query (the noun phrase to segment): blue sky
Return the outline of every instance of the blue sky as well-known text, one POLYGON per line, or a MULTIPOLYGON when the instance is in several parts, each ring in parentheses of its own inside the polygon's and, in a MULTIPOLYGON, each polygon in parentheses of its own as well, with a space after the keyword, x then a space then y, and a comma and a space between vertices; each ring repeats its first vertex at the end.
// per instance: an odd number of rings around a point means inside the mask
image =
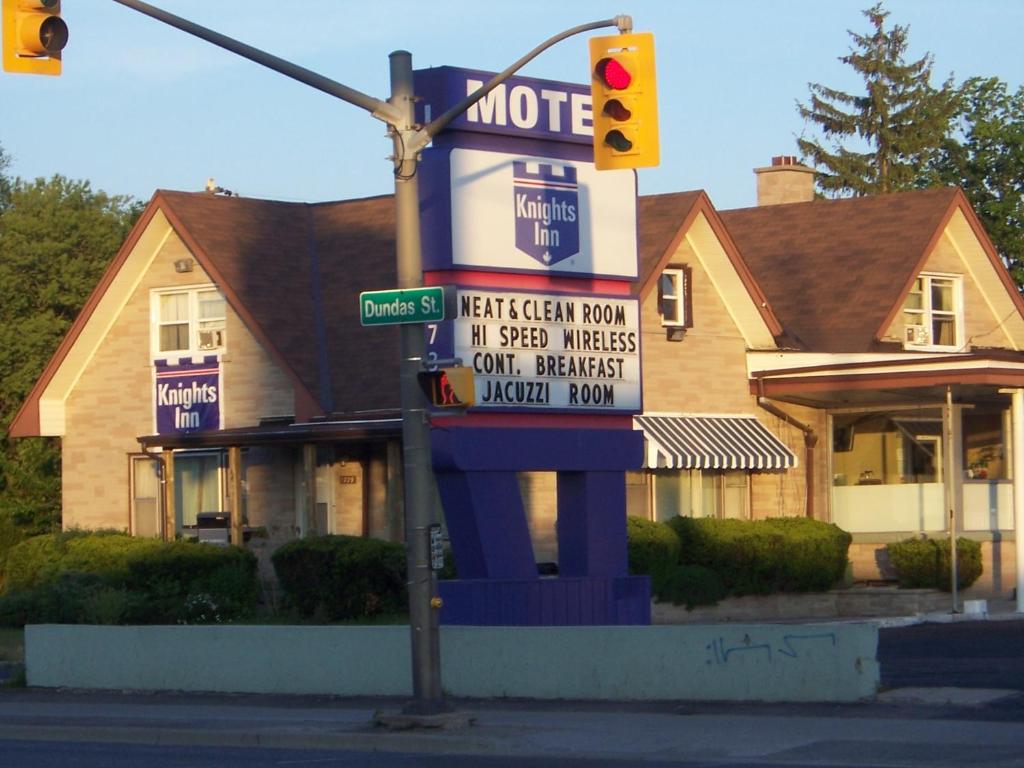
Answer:
MULTIPOLYGON (((653 31, 656 38, 662 154, 661 166, 639 171, 641 194, 704 188, 721 209, 754 205, 754 167, 766 165, 774 154, 796 154, 795 137, 804 127, 794 103, 807 98, 809 81, 855 92, 861 86, 851 69, 837 60, 852 45, 847 30, 868 31, 862 11, 873 0, 666 0, 463 2, 456 0, 350 2, 346 0, 157 0, 157 5, 382 99, 388 96, 388 53, 401 48, 412 52, 414 67, 450 65, 499 71, 550 35, 579 24, 629 12, 638 31, 653 31)), ((201 190, 208 178, 245 196, 297 201, 320 201, 389 193, 392 189, 385 126, 358 109, 168 27, 108 0, 63 0, 70 36, 61 78, 0 74, 0 144, 13 159, 12 173, 28 178, 58 174, 91 181, 94 188, 147 200, 156 188, 201 190)), ((1024 81, 1020 36, 1024 29, 1024 3, 1017 0, 889 0, 890 23, 910 24, 910 59, 931 51, 935 58, 935 84, 953 74, 958 82, 972 75, 998 76, 1016 90, 1024 81)), ((528 76, 588 82, 587 34, 558 45, 522 70, 528 76)))

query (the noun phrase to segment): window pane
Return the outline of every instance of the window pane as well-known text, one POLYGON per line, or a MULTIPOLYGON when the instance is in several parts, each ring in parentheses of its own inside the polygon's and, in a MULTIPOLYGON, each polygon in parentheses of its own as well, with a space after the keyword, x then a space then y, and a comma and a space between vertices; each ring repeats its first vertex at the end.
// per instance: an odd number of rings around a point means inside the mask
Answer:
POLYGON ((676 323, 680 322, 680 302, 676 299, 672 299, 665 297, 662 302, 663 320, 666 323, 676 323))
POLYGON ((931 307, 933 311, 945 311, 950 312, 954 310, 953 301, 953 286, 951 281, 945 280, 933 279, 931 289, 931 307))
POLYGON ((691 473, 685 470, 677 471, 668 470, 655 473, 655 508, 654 519, 658 521, 665 521, 677 516, 690 516, 692 512, 690 505, 690 481, 691 473))
POLYGON ((674 298, 679 295, 678 288, 678 273, 666 272, 662 273, 660 280, 662 294, 664 298, 674 298))
POLYGON ((189 318, 188 303, 188 293, 180 294, 164 294, 160 296, 160 318, 161 322, 171 322, 182 321, 187 322, 189 318))
POLYGON ((222 512, 219 483, 220 457, 216 454, 204 454, 196 456, 175 456, 174 466, 175 482, 176 520, 179 526, 184 525, 192 526, 196 524, 198 514, 202 512, 222 512))
POLYGON ((159 348, 160 352, 171 351, 185 350, 189 349, 188 332, 188 323, 183 324, 167 325, 160 326, 160 335, 159 348))
POLYGON ((224 318, 224 300, 218 291, 203 291, 198 293, 199 319, 224 318))
POLYGON ((953 318, 949 317, 934 317, 932 325, 933 327, 933 336, 932 343, 936 345, 947 346, 951 346, 955 345, 955 323, 953 318))
POLYGON ((717 517, 719 506, 719 493, 721 474, 717 473, 703 472, 701 478, 701 516, 706 517, 717 517))
POLYGON ((161 528, 159 500, 159 479, 157 473, 158 461, 133 457, 131 462, 133 476, 132 480, 133 496, 131 501, 132 511, 132 535, 142 537, 157 537, 161 535, 161 528))
POLYGON ((905 309, 914 309, 919 310, 923 309, 923 287, 921 278, 917 278, 906 299, 904 306, 905 309))

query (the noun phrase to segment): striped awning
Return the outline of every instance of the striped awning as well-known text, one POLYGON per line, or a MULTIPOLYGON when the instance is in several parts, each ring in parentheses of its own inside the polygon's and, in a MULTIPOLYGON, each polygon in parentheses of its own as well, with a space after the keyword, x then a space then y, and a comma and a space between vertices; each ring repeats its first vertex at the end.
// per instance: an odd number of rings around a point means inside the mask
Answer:
POLYGON ((797 458, 789 448, 752 415, 636 415, 633 422, 644 434, 646 442, 644 468, 765 470, 770 469, 787 469, 797 466, 797 458))

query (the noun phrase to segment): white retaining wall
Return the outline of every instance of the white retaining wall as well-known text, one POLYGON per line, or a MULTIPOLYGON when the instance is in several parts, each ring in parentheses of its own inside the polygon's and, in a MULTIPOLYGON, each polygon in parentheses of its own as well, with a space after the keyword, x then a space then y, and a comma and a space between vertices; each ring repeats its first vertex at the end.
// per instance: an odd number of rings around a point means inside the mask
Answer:
MULTIPOLYGON (((764 624, 592 627, 443 627, 441 631, 442 678, 445 694, 458 697, 522 697, 544 699, 850 701, 873 697, 879 684, 876 626, 866 623, 823 623, 794 625, 764 624)), ((389 696, 411 696, 410 629, 406 626, 137 626, 34 625, 25 628, 26 677, 29 686, 116 689, 389 696)))

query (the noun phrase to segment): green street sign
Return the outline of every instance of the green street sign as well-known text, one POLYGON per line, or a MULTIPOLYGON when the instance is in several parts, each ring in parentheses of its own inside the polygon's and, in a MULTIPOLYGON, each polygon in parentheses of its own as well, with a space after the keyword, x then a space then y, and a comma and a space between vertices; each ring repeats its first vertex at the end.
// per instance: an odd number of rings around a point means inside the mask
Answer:
POLYGON ((360 319, 363 326, 435 322, 445 319, 445 286, 432 286, 430 287, 361 292, 360 297, 360 319))

